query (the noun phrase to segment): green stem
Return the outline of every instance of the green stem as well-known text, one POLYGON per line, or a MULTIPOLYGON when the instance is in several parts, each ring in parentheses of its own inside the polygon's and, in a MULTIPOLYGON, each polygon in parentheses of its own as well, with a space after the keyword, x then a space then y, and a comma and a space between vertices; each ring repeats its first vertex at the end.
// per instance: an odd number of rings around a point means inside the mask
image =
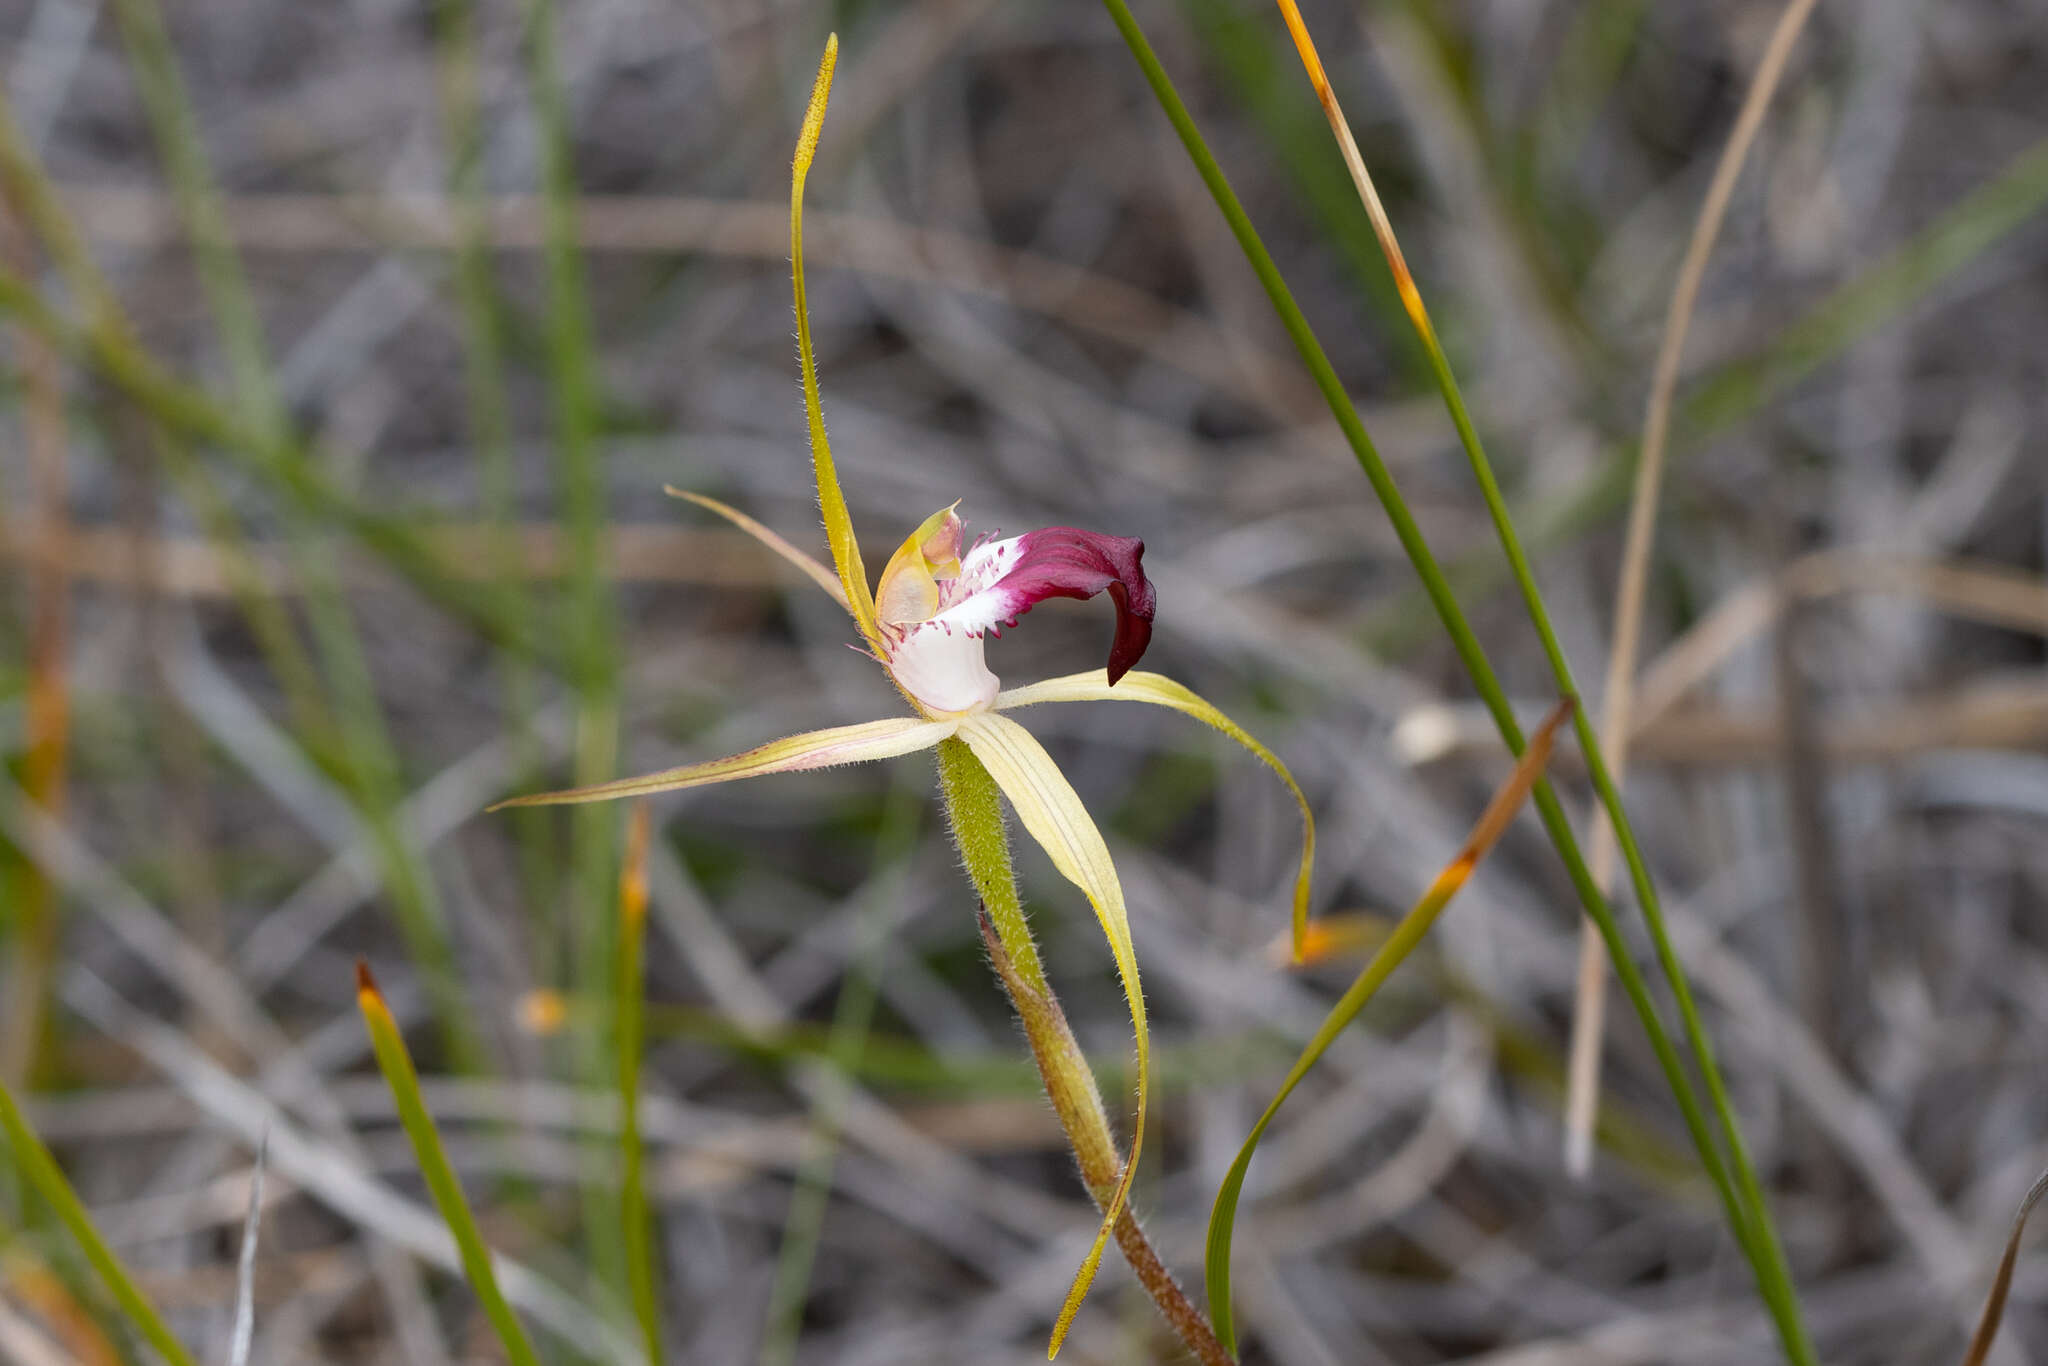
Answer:
MULTIPOLYGON (((1105 1207, 1119 1184, 1123 1165, 1094 1076, 1047 980, 1021 904, 1010 856, 1000 791, 992 776, 964 742, 948 738, 937 746, 938 767, 949 825, 969 878, 981 900, 984 941, 998 975, 1017 1010, 1047 1093, 1073 1150, 1084 1184, 1099 1207, 1105 1207)), ((1114 1235, 1134 1273, 1178 1337, 1207 1366, 1231 1366, 1234 1360, 1151 1246, 1127 1207, 1115 1224, 1114 1235)))

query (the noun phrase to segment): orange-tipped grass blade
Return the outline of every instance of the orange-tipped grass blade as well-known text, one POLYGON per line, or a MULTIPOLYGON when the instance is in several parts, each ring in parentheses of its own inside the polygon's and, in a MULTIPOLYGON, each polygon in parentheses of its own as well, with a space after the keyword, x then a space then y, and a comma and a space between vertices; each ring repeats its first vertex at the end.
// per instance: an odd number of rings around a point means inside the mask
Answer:
POLYGON ((1287 1097, 1415 947, 1510 823, 1547 763, 1558 730, 1576 707, 1573 698, 1561 701, 1535 733, 1512 774, 1497 791, 1455 858, 1441 871, 1412 909, 1396 924, 1348 990, 1331 1009, 1251 1131, 1218 1190, 1209 1223, 1205 1259, 1205 1273, 1211 1320, 1218 1338, 1235 1354, 1236 1350, 1230 1295, 1230 1259, 1236 1209, 1250 1162, 1268 1126, 1287 1097))
POLYGON ((819 503, 837 575, 851 610, 869 644, 880 654, 882 643, 874 602, 837 474, 822 414, 808 310, 802 241, 802 213, 805 182, 819 142, 838 50, 836 33, 828 38, 802 125, 793 160, 790 211, 792 279, 802 383, 819 503))
POLYGON ((1395 919, 1389 914, 1368 911, 1340 911, 1323 915, 1308 923, 1304 933, 1297 938, 1291 931, 1284 931, 1269 941, 1265 951, 1266 960, 1276 968, 1309 968, 1376 948, 1390 933, 1395 919))
POLYGON ((392 1091, 397 1112, 413 1148, 423 1176, 457 1248, 468 1281, 513 1366, 540 1366, 539 1360, 523 1328, 500 1289, 492 1259, 421 1094, 418 1077, 400 1030, 367 965, 359 959, 356 968, 359 1006, 381 1071, 392 1091))
POLYGON ((1340 153, 1370 220, 1404 306, 1414 325, 1433 351, 1437 346, 1433 326, 1353 135, 1337 101, 1312 38, 1294 0, 1277 0, 1281 14, 1339 147, 1340 153))
POLYGON ((630 1300, 650 1364, 663 1361, 651 1218, 644 1180, 644 1151, 639 1118, 640 1074, 644 1033, 644 941, 648 888, 647 867, 652 825, 650 803, 640 799, 632 805, 620 872, 617 1001, 617 1054, 621 1123, 621 1210, 630 1300))

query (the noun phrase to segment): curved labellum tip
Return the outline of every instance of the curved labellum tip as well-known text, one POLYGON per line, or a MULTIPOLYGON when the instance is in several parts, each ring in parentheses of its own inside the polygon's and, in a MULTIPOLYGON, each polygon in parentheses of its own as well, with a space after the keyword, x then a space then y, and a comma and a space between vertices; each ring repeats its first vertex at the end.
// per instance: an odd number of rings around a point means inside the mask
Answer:
POLYGON ((931 519, 907 540, 885 575, 880 598, 886 636, 885 661, 900 686, 928 712, 947 713, 979 709, 993 703, 999 684, 983 660, 984 637, 1016 623, 1017 618, 1048 597, 1090 598, 1107 590, 1117 608, 1117 624, 1106 669, 1112 684, 1135 666, 1149 644, 1156 596, 1142 569, 1143 541, 1064 527, 1047 528, 1014 538, 979 544, 958 558, 958 522, 949 509, 931 519))
POLYGON ((1001 585, 1027 597, 1026 607, 1051 595, 1085 599, 1107 590, 1117 610, 1116 630, 1107 662, 1108 682, 1113 685, 1139 661, 1149 644, 1155 610, 1155 591, 1140 566, 1144 548, 1142 539, 1109 536, 1068 527, 1053 527, 1018 538, 1026 550, 1015 568, 1001 585))

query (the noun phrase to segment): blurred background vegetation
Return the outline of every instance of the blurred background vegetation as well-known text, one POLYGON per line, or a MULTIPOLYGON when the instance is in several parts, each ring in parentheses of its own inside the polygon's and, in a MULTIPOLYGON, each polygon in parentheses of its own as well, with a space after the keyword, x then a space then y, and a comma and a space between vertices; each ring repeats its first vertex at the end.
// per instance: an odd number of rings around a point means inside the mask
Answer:
MULTIPOLYGON (((1210 695, 1290 763, 1320 813, 1316 912, 1385 915, 1420 892, 1508 767, 1367 486, 1108 18, 1081 3, 443 0, 12 0, 0 9, 9 152, 0 258, 0 737, 6 744, 0 1070, 113 1242, 195 1352, 224 1361, 255 1142, 271 1131, 253 1361, 442 1361, 495 1351, 466 1287, 422 1263, 421 1184, 354 1006, 353 958, 375 965, 491 1241, 562 1291, 519 1291, 561 1360, 628 1319, 608 1094, 618 809, 478 814, 510 793, 650 769, 889 711, 892 696, 816 588, 662 486, 712 493, 821 552, 791 342, 785 217, 789 152, 824 34, 842 35, 836 100, 811 186, 810 275, 827 415, 869 562, 955 497, 977 531, 1071 524, 1144 538, 1160 604, 1151 664, 1210 695)), ((1690 333, 1648 596, 1629 794, 1828 1362, 1954 1360, 2017 1200, 2048 1157, 2048 619, 2043 374, 2048 365, 2048 27, 2038 6, 1876 0, 1815 10, 1737 187, 1690 333)), ((670 1357, 695 1362, 1042 1361, 1045 1328, 1095 1224, 981 949, 972 903, 916 759, 662 798, 649 868, 647 1143, 670 1357)), ((1248 1362, 1756 1361, 1772 1338, 1634 1019, 1613 1020, 1599 1157, 1588 1181, 1564 1174, 1561 1095, 1574 980, 1575 898, 1549 845, 1525 822, 1282 1119, 1255 1169, 1237 1247, 1248 1362)), ((1602 675, 1643 399, 1679 258, 1777 5, 1377 0, 1306 12, 1493 456, 1580 680, 1602 675)), ((1296 814, 1265 770, 1175 719, 1063 707, 1033 722, 1104 824, 1127 887, 1161 1050, 1158 1125, 1137 1200, 1160 1251, 1192 1270, 1216 1179, 1353 962, 1295 975, 1280 966, 1296 814)), ((1139 11, 1532 721, 1555 695, 1421 353, 1276 11, 1259 0, 1148 0, 1139 11)), ((132 1349, 40 1202, 0 1169, 0 1327, 80 1362, 132 1349)), ((1020 858, 1053 978, 1115 1101, 1129 1035, 1112 967, 1081 901, 1032 849, 1020 858)), ((1066 1350, 1077 1361, 1171 1360, 1175 1350, 1120 1266, 1109 1265, 1066 1350)), ((1106 611, 1055 603, 989 650, 1007 683, 1099 664, 1106 611)), ((2021 1260, 2006 1350, 2044 1341, 2048 1267, 2021 1260)), ((1559 756, 1575 819, 1588 809, 1575 754, 1559 756)))

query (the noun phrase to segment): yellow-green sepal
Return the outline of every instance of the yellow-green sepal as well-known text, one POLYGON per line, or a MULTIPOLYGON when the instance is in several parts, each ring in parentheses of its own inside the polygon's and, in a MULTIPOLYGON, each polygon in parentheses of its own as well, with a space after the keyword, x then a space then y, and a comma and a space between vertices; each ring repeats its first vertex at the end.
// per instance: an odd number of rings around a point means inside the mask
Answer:
POLYGON ((1294 955, 1298 961, 1304 952, 1315 845, 1315 825, 1310 803, 1287 767, 1274 753, 1208 701, 1176 681, 1159 674, 1132 670, 1111 686, 1103 669, 1043 681, 1000 693, 994 706, 1002 711, 1048 702, 1133 701, 1168 707, 1212 727, 1239 744, 1272 769, 1296 800, 1305 827, 1294 896, 1292 930, 1294 955))
POLYGON ((1074 790, 1044 748, 1020 725, 993 711, 971 713, 960 720, 958 733, 1006 796, 1027 831, 1042 846, 1060 873, 1084 891, 1095 911, 1116 963, 1133 1024, 1136 1060, 1137 1096, 1129 1155, 1114 1190, 1103 1209, 1103 1221, 1056 1320, 1048 1355, 1056 1355, 1097 1271, 1106 1243, 1125 1207, 1143 1144, 1149 1098, 1149 1031, 1126 906, 1120 884, 1103 837, 1074 790))
POLYGON ((894 757, 926 749, 955 732, 958 722, 951 719, 935 720, 913 717, 896 717, 793 735, 735 755, 588 787, 522 796, 495 804, 490 810, 522 806, 575 804, 646 795, 776 773, 807 770, 894 757))
POLYGON ((824 423, 808 311, 802 245, 803 187, 817 148, 839 47, 835 33, 828 38, 802 125, 793 161, 790 214, 792 278, 802 382, 818 498, 834 565, 850 609, 871 647, 879 654, 884 648, 874 602, 838 478, 824 423))

